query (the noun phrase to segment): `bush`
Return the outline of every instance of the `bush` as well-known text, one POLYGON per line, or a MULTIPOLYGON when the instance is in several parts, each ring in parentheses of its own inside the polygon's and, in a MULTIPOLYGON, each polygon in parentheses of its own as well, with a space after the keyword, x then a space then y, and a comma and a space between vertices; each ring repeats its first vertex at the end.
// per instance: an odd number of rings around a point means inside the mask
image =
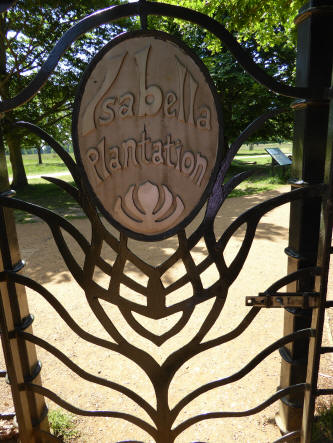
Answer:
POLYGON ((323 403, 317 406, 317 415, 314 422, 313 426, 312 435, 312 442, 322 443, 326 443, 333 442, 333 404, 327 405, 323 403))
POLYGON ((75 424, 74 417, 70 414, 63 411, 59 409, 55 410, 51 410, 48 415, 49 422, 52 434, 57 437, 62 439, 65 443, 72 440, 79 436, 79 432, 75 428, 75 424))

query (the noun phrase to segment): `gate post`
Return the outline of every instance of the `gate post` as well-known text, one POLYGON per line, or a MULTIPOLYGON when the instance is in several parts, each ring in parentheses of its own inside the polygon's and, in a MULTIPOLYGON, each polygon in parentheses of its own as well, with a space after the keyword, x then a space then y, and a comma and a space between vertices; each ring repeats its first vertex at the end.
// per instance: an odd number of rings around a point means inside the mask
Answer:
MULTIPOLYGON (((21 443, 40 442, 45 441, 42 435, 38 435, 37 430, 48 431, 47 409, 43 397, 20 389, 20 385, 25 382, 31 382, 35 384, 41 384, 40 369, 40 363, 37 359, 35 345, 26 342, 14 333, 19 329, 32 333, 31 325, 33 318, 29 313, 26 292, 23 286, 7 281, 4 271, 18 272, 25 265, 20 257, 13 211, 7 208, 0 207, 0 327, 2 348, 6 365, 7 378, 11 387, 17 422, 18 422, 21 443)), ((5 160, 3 141, 0 132, 0 172, 5 172, 0 183, 8 188, 8 176, 5 160)), ((8 195, 11 191, 4 191, 3 186, 0 191, 8 195)))
MULTIPOLYGON (((331 86, 331 80, 333 49, 332 43, 333 35, 333 9, 331 0, 312 0, 303 6, 295 20, 298 32, 298 45, 296 69, 296 86, 312 88, 314 97, 316 97, 316 90, 331 86)), ((292 176, 292 189, 323 182, 324 175, 329 109, 329 101, 318 97, 311 100, 298 101, 292 105, 295 111, 292 176)), ((289 245, 285 252, 288 256, 288 273, 307 267, 316 265, 317 260, 320 225, 321 198, 315 198, 304 201, 292 202, 290 210, 289 245)), ((280 378, 280 387, 284 388, 293 384, 305 382, 306 378, 308 348, 309 342, 301 340, 284 346, 280 351, 282 358, 280 378)), ((279 411, 276 417, 276 422, 283 433, 301 429, 304 393, 294 393, 281 399, 279 411)), ((286 309, 284 315, 284 335, 306 328, 311 327, 311 310, 297 309, 286 309)), ((310 292, 314 290, 315 278, 305 278, 300 281, 289 284, 287 290, 291 292, 310 292)))

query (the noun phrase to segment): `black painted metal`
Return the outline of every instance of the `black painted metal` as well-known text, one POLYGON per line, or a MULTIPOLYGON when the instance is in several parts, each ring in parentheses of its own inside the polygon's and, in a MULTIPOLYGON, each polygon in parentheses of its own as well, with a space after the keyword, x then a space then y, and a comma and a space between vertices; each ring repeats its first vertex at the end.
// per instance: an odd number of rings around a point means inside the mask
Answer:
POLYGON ((321 354, 330 353, 332 353, 333 351, 333 347, 321 347, 321 354))
POLYGON ((292 249, 293 248, 287 247, 284 252, 290 257, 296 260, 304 260, 304 257, 303 257, 297 252, 292 249))
POLYGON ((26 383, 19 386, 20 389, 25 391, 39 393, 55 402, 60 406, 69 411, 78 415, 88 416, 103 417, 107 417, 120 418, 134 424, 143 429, 150 435, 154 438, 157 436, 156 429, 152 426, 140 419, 136 417, 129 414, 119 412, 109 411, 89 411, 80 409, 74 406, 63 400, 57 395, 52 392, 48 389, 41 386, 30 383, 26 383))
POLYGON ((303 392, 306 386, 305 383, 300 383, 302 384, 293 385, 286 388, 280 390, 264 402, 256 407, 251 409, 247 411, 235 412, 224 412, 210 413, 198 416, 192 418, 187 420, 176 427, 174 431, 177 436, 182 432, 188 427, 200 421, 210 419, 217 418, 236 417, 240 417, 252 415, 261 411, 276 401, 280 399, 284 396, 292 392, 299 390, 303 392))
MULTIPOLYGON (((333 210, 333 159, 332 155, 333 137, 333 128, 332 124, 333 108, 331 100, 329 107, 329 111, 326 107, 328 125, 327 129, 326 158, 323 174, 325 183, 328 183, 328 191, 326 197, 323 202, 321 214, 321 225, 319 242, 318 263, 322 270, 321 277, 315 281, 315 287, 321 294, 319 307, 313 310, 311 324, 316 330, 316 337, 310 339, 310 343, 308 367, 306 380, 309 386, 304 398, 303 425, 304 443, 310 443, 312 440, 312 420, 315 408, 316 397, 320 395, 333 394, 333 389, 317 389, 319 368, 322 351, 322 341, 325 310, 328 306, 326 299, 328 284, 330 258, 332 248, 331 244, 332 240, 333 210)), ((333 50, 327 53, 327 66, 324 66, 323 73, 325 77, 326 81, 333 81, 331 75, 333 67, 333 50)), ((333 10, 328 2, 324 2, 330 12, 323 23, 327 23, 333 19, 333 10)), ((313 1, 311 6, 321 6, 317 1, 313 1)), ((314 22, 313 26, 315 30, 319 23, 314 22)), ((326 31, 332 36, 330 26, 326 31)), ((329 51, 332 47, 326 46, 325 50, 329 51)), ((326 117, 325 113, 322 117, 326 117)))
POLYGON ((288 349, 284 346, 279 349, 279 352, 282 358, 288 363, 295 366, 302 365, 306 364, 307 360, 305 357, 301 359, 296 360, 292 359, 291 355, 288 349))
POLYGON ((0 414, 0 420, 10 420, 14 418, 15 417, 15 413, 2 413, 4 414, 0 414))
POLYGON ((140 0, 139 3, 138 9, 140 17, 141 27, 142 30, 147 30, 148 26, 147 19, 147 6, 146 8, 147 1, 145 0, 140 0))
MULTIPOLYGON (((225 177, 232 160, 243 143, 270 118, 286 109, 268 111, 251 123, 233 143, 220 166, 211 194, 207 198, 206 214, 198 227, 188 238, 183 226, 177 232, 178 249, 163 263, 155 267, 146 263, 128 249, 126 233, 121 233, 119 240, 106 229, 81 180, 81 170, 62 146, 40 128, 27 122, 17 122, 16 125, 27 129, 45 140, 58 154, 71 172, 76 187, 58 179, 45 177, 62 188, 76 200, 90 221, 92 228, 91 243, 68 221, 44 208, 10 197, 10 193, 0 193, 0 216, 8 208, 24 210, 36 215, 48 224, 58 249, 74 278, 84 291, 88 302, 95 315, 113 341, 97 338, 81 328, 53 295, 39 283, 17 273, 22 264, 5 266, 0 275, 0 282, 4 282, 11 289, 22 286, 30 288, 45 299, 76 334, 87 341, 125 356, 139 365, 148 376, 154 388, 158 406, 154 408, 136 393, 121 385, 86 372, 55 347, 25 330, 33 319, 30 315, 23 321, 18 321, 13 331, 6 331, 0 315, 0 322, 8 341, 16 336, 20 341, 33 343, 52 354, 83 379, 109 388, 127 396, 148 414, 154 425, 129 414, 111 411, 88 411, 79 409, 49 390, 32 382, 42 368, 38 363, 33 374, 14 386, 17 390, 46 396, 69 411, 85 416, 110 417, 120 418, 138 426, 160 443, 171 443, 187 428, 201 421, 216 418, 247 416, 259 412, 280 398, 287 405, 293 393, 303 396, 307 386, 303 381, 280 389, 264 402, 250 410, 234 412, 219 411, 192 417, 172 428, 177 417, 184 407, 203 393, 243 378, 272 352, 280 349, 285 362, 295 367, 300 360, 293 358, 285 346, 313 338, 317 331, 308 327, 285 336, 263 350, 241 370, 230 376, 200 387, 189 394, 170 410, 168 404, 168 389, 177 370, 188 360, 204 351, 240 336, 254 320, 262 307, 252 307, 237 327, 226 335, 202 342, 222 311, 231 285, 238 276, 247 258, 260 220, 268 211, 287 203, 309 207, 320 204, 322 197, 326 197, 328 188, 318 176, 315 181, 306 174, 293 183, 295 190, 262 203, 250 209, 233 221, 219 239, 215 237, 213 226, 216 216, 229 193, 250 174, 242 172, 224 184, 225 177), (130 326, 139 334, 159 346, 179 332, 187 323, 195 307, 208 299, 215 299, 211 311, 192 340, 170 356, 160 365, 145 351, 128 342, 120 333, 104 311, 100 299, 117 306, 130 326), (133 316, 134 311, 156 320, 177 312, 181 312, 181 318, 171 330, 160 336, 143 329, 133 316), (233 261, 228 266, 224 258, 224 252, 231 237, 241 225, 245 225, 246 233, 241 247, 233 261), (165 289, 161 283, 161 275, 179 260, 183 261, 187 273, 165 289), (190 282, 194 293, 188 300, 166 307, 164 301, 166 296, 190 282), (147 306, 139 305, 118 295, 121 283, 147 298, 147 306), (131 261, 148 279, 147 288, 124 274, 126 260, 131 261), (77 241, 85 257, 83 267, 78 263, 68 247, 62 231, 65 231, 77 241), (203 289, 201 274, 214 262, 221 278, 209 288, 203 289), (195 264, 190 252, 203 238, 209 255, 199 265, 195 264), (111 278, 108 290, 100 286, 92 279, 95 265, 111 278), (115 262, 112 266, 99 255, 104 241, 118 254, 115 262)), ((0 111, 5 112, 31 99, 40 89, 54 70, 63 52, 79 37, 90 29, 119 18, 140 15, 142 29, 147 29, 147 15, 162 15, 186 20, 199 25, 216 35, 229 49, 243 67, 260 83, 275 92, 292 97, 309 99, 309 101, 328 100, 330 87, 315 84, 293 87, 277 82, 256 64, 222 25, 211 18, 186 8, 142 1, 109 8, 85 18, 70 29, 57 43, 32 83, 15 97, 0 103, 0 111)), ((284 285, 291 284, 302 287, 304 280, 313 281, 326 270, 315 266, 315 260, 308 260, 307 251, 299 251, 291 245, 285 252, 294 260, 302 265, 270 286, 264 294, 272 298, 284 285)), ((298 436, 301 432, 296 430, 276 441, 287 441, 298 436)), ((36 431, 37 435, 53 440, 47 433, 36 431)), ((0 235, 7 236, 0 222, 0 235)), ((327 393, 317 389, 316 395, 327 393)), ((6 254, 6 243, 1 246, 6 254)))
MULTIPOLYGON (((266 212, 280 205, 293 200, 322 194, 326 188, 321 185, 297 190, 275 198, 249 210, 233 222, 219 240, 212 242, 211 238, 212 228, 211 221, 221 205, 221 198, 212 195, 205 219, 195 232, 187 239, 184 232, 179 234, 179 249, 164 263, 160 266, 159 276, 181 257, 189 273, 165 290, 166 295, 191 280, 198 293, 194 293, 190 307, 188 302, 166 308, 159 315, 167 315, 182 310, 184 315, 181 328, 196 304, 219 294, 208 322, 199 332, 196 340, 176 354, 169 357, 162 367, 157 366, 148 354, 133 347, 123 340, 113 325, 107 323, 96 297, 118 304, 126 316, 132 310, 148 315, 146 308, 124 300, 120 304, 113 295, 115 289, 110 292, 93 283, 94 299, 93 301, 86 286, 89 261, 96 264, 112 277, 119 276, 122 282, 148 297, 150 291, 121 274, 120 267, 115 263, 113 268, 99 257, 99 244, 105 239, 120 254, 126 254, 121 261, 128 257, 152 279, 156 269, 144 263, 124 248, 127 242, 123 235, 119 241, 109 234, 100 222, 96 225, 97 215, 93 208, 83 208, 94 225, 95 238, 91 246, 69 222, 43 208, 5 196, 0 197, 0 202, 4 207, 19 208, 34 213, 46 221, 50 227, 59 249, 74 277, 85 290, 89 302, 110 334, 118 344, 95 338, 78 327, 54 296, 39 284, 15 272, 8 270, 0 273, 0 280, 20 284, 33 289, 44 297, 56 310, 67 324, 79 335, 89 341, 118 352, 137 362, 149 376, 155 386, 157 399, 161 394, 160 380, 166 377, 168 385, 179 367, 190 358, 205 350, 226 342, 240 335, 249 325, 261 308, 253 308, 237 328, 227 335, 202 343, 202 339, 221 310, 225 300, 227 288, 234 280, 240 271, 252 243, 259 220, 266 212), (248 226, 247 233, 242 249, 228 268, 223 259, 223 251, 233 233, 245 222, 248 226), (208 290, 204 290, 197 275, 203 272, 214 261, 223 275, 223 279, 208 290), (80 268, 64 242, 60 229, 64 229, 76 239, 86 256, 86 264, 80 268), (190 260, 188 252, 199 240, 204 235, 211 253, 198 267, 190 260), (155 382, 153 373, 159 374, 155 382), (94 241, 98 249, 94 253, 94 241)), ((132 417, 111 412, 82 411, 60 399, 51 392, 42 388, 37 388, 26 382, 21 388, 42 393, 73 412, 85 415, 97 415, 119 417, 139 425, 161 442, 161 435, 167 435, 168 441, 172 441, 182 430, 196 422, 208 418, 232 416, 228 412, 196 417, 180 425, 170 434, 170 429, 161 428, 158 410, 154 410, 133 392, 114 383, 103 380, 86 373, 74 364, 58 350, 37 337, 18 330, 16 333, 21 337, 43 347, 66 364, 73 370, 87 380, 118 390, 137 402, 152 418, 158 429, 158 434, 141 421, 134 421, 132 417)), ((244 376, 268 355, 290 341, 310 336, 314 332, 310 329, 281 339, 261 353, 240 372, 219 382, 218 386, 234 381, 244 376)), ((319 274, 319 268, 309 268, 284 277, 269 288, 265 292, 275 291, 290 281, 296 280, 304 275, 319 274)), ((217 387, 209 383, 188 396, 170 412, 170 427, 183 406, 202 393, 217 387)), ((279 398, 294 390, 288 389, 275 395, 253 410, 237 413, 233 416, 245 416, 259 411, 279 398)), ((179 330, 178 327, 167 335, 159 338, 146 332, 144 336, 159 345, 179 330)), ((75 191, 78 202, 86 201, 83 188, 75 191)), ((129 322, 134 329, 143 334, 139 326, 133 322, 133 318, 129 318, 129 322)), ((221 187, 214 187, 220 192, 221 187)))
MULTIPOLYGON (((34 320, 34 316, 30 314, 28 316, 24 318, 20 324, 16 325, 15 326, 15 331, 13 331, 14 334, 15 332, 16 331, 22 331, 26 330, 32 324, 34 320)), ((14 272, 16 271, 11 271, 14 272)))
MULTIPOLYGON (((43 430, 39 429, 40 424, 41 424, 44 422, 48 415, 49 411, 48 407, 44 404, 43 408, 41 412, 40 416, 33 420, 33 429, 34 433, 37 431, 41 432, 43 430)), ((40 386, 39 384, 38 386, 40 386)))
POLYGON ((333 389, 317 389, 315 394, 317 395, 315 396, 326 395, 333 395, 333 389))
MULTIPOLYGON (((31 342, 43 348, 59 359, 63 363, 82 378, 91 382, 104 386, 108 387, 125 395, 136 403, 143 408, 152 419, 156 421, 156 412, 147 402, 134 392, 127 388, 121 385, 93 375, 88 373, 82 369, 64 354, 53 346, 44 340, 37 337, 31 334, 22 332, 20 335, 22 337, 26 340, 31 342)), ((30 382, 34 380, 26 380, 26 382, 30 382)))
POLYGON ((36 364, 32 370, 31 374, 30 374, 24 378, 24 382, 26 383, 30 383, 34 381, 38 376, 40 373, 42 368, 42 364, 41 361, 38 360, 36 363, 36 364))
POLYGON ((289 433, 284 435, 278 439, 273 442, 276 443, 280 443, 290 441, 297 441, 296 439, 300 437, 301 433, 301 431, 296 430, 298 431, 293 431, 289 433))
POLYGON ((253 76, 255 80, 274 92, 291 97, 298 98, 321 99, 329 99, 329 88, 319 88, 293 87, 279 82, 269 75, 260 67, 251 58, 232 35, 227 31, 223 25, 212 18, 198 12, 182 7, 169 5, 161 3, 145 2, 140 1, 135 3, 130 3, 111 7, 95 13, 80 21, 65 33, 57 43, 53 49, 37 75, 28 86, 15 97, 4 101, 0 103, 0 112, 5 112, 16 107, 21 105, 32 98, 45 83, 56 67, 62 55, 69 46, 83 34, 96 27, 123 18, 138 15, 142 17, 146 15, 156 15, 172 17, 182 19, 198 25, 206 29, 218 37, 228 48, 238 61, 249 74, 253 76))
POLYGON ((39 438, 43 440, 41 441, 52 442, 63 442, 63 438, 60 438, 56 437, 50 433, 42 430, 36 430, 35 433, 36 438, 39 438))
MULTIPOLYGON (((25 128, 31 132, 39 136, 43 140, 56 152, 67 167, 69 171, 70 171, 74 181, 78 186, 80 183, 80 174, 76 165, 72 158, 66 150, 52 137, 41 128, 33 124, 28 122, 19 121, 14 123, 14 127, 20 127, 25 128)), ((13 192, 12 190, 8 192, 13 192)))
MULTIPOLYGON (((330 1, 312 0, 306 4, 296 21, 298 29, 298 50, 296 70, 296 87, 311 87, 315 85, 329 88, 331 84, 331 79, 333 52, 329 42, 333 36, 332 29, 332 10, 330 1)), ((295 113, 295 125, 293 155, 292 175, 294 179, 290 181, 292 189, 305 188, 310 185, 324 181, 325 162, 331 162, 326 154, 329 102, 323 98, 319 100, 308 100, 296 102, 293 106, 295 113)), ((288 272, 316 265, 318 258, 318 248, 320 237, 326 236, 320 225, 322 200, 314 198, 291 204, 289 236, 289 250, 294 252, 295 257, 289 256, 288 265, 288 272)), ((285 334, 308 327, 312 324, 312 309, 295 309, 286 310, 284 320, 285 326, 284 330, 285 334)), ((300 428, 302 421, 302 406, 297 411, 281 404, 278 419, 280 429, 284 432, 292 431, 300 428)), ((306 380, 307 364, 296 368, 282 361, 280 386, 306 380)), ((314 292, 315 278, 305 278, 289 285, 287 290, 291 292, 314 292)), ((294 360, 298 360, 307 355, 309 342, 306 340, 288 348, 294 360)), ((302 403, 303 395, 292 395, 287 399, 292 403, 298 404, 302 403)), ((324 295, 321 289, 320 301, 324 295)))
POLYGON ((2 0, 0 4, 0 13, 2 13, 6 11, 12 7, 17 1, 18 0, 2 0))

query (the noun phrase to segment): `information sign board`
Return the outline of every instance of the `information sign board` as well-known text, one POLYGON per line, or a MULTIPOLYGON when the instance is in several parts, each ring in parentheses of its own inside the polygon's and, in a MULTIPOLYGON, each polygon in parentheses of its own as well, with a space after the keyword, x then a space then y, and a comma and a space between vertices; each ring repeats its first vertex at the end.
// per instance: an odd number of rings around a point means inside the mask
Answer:
POLYGON ((278 165, 282 166, 286 166, 292 164, 292 160, 279 149, 281 148, 265 148, 266 151, 278 165))

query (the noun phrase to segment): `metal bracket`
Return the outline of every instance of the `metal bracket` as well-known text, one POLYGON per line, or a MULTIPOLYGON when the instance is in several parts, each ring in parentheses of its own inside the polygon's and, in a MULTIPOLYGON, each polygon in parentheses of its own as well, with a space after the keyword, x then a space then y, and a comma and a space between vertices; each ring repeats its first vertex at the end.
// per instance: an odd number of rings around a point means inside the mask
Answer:
POLYGON ((284 251, 287 256, 290 257, 296 260, 306 260, 306 258, 302 256, 297 252, 294 250, 289 246, 284 250, 284 251))
POLYGON ((289 292, 283 293, 276 292, 272 293, 261 293, 257 296, 247 296, 245 302, 246 306, 251 306, 271 308, 285 308, 287 307, 308 309, 309 308, 314 308, 319 306, 319 299, 320 293, 316 292, 293 293, 289 292))

